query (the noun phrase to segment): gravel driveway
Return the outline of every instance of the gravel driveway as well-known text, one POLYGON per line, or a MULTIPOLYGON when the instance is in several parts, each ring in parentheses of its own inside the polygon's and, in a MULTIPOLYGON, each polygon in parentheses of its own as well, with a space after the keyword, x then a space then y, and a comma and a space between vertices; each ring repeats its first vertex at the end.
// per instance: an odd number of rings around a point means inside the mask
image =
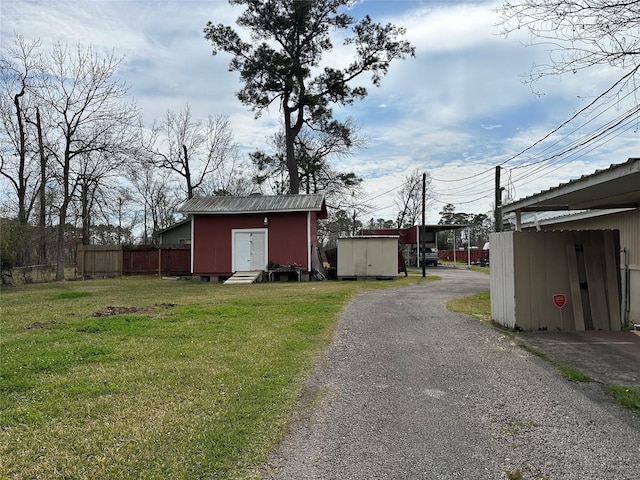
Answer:
POLYGON ((461 268, 441 267, 428 271, 442 276, 442 280, 360 295, 347 307, 339 323, 334 342, 307 381, 298 411, 264 478, 273 479, 500 479, 504 478, 595 479, 640 479, 640 419, 615 405, 596 383, 574 384, 562 378, 551 365, 512 344, 509 338, 467 316, 446 312, 445 300, 489 289, 489 276, 461 268))

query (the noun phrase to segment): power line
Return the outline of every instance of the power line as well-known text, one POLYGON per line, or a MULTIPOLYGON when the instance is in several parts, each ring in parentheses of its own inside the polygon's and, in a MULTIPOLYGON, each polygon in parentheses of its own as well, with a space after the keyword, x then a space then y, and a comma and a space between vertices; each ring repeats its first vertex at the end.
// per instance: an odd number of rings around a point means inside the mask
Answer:
POLYGON ((528 167, 539 165, 532 171, 527 171, 515 179, 514 182, 524 177, 528 178, 535 173, 562 162, 569 163, 564 157, 569 156, 569 158, 589 146, 599 146, 613 139, 632 128, 636 122, 635 118, 640 112, 640 106, 637 106, 604 125, 600 131, 593 132, 576 140, 562 149, 543 159, 528 165, 528 167))
MULTIPOLYGON (((549 151, 554 152, 564 147, 557 147, 559 148, 551 151, 552 147, 560 146, 562 141, 572 137, 570 136, 591 123, 615 106, 612 104, 603 111, 592 117, 589 120, 578 126, 576 128, 545 148, 536 155, 539 157, 544 153, 549 151)), ((541 159, 530 163, 522 163, 516 166, 512 167, 513 169, 524 168, 547 161, 549 157, 548 156, 541 159)), ((633 94, 633 92, 631 92, 624 96, 620 101, 624 100, 629 96, 633 94)), ((611 120, 599 128, 602 128, 615 120, 611 120)))
POLYGON ((587 105, 579 110, 573 115, 558 126, 553 129, 540 139, 518 153, 512 156, 500 164, 498 166, 502 166, 511 161, 519 157, 528 151, 532 149, 553 135, 580 115, 589 110, 594 105, 609 94, 621 84, 625 82, 640 69, 640 65, 638 65, 629 72, 616 81, 611 87, 600 94, 591 102, 587 105))

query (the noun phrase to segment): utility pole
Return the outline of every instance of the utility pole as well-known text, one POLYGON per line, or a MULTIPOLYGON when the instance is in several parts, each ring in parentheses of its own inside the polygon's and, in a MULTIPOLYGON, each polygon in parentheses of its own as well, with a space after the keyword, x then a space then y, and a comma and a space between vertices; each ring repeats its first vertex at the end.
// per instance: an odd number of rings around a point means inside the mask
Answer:
POLYGON ((425 222, 426 195, 426 173, 427 172, 423 173, 422 194, 422 225, 420 237, 421 248, 422 266, 422 278, 426 277, 426 266, 425 251, 426 247, 425 222))
POLYGON ((495 231, 500 233, 503 229, 502 212, 502 199, 500 183, 500 166, 496 166, 495 171, 495 210, 494 214, 495 218, 495 231))

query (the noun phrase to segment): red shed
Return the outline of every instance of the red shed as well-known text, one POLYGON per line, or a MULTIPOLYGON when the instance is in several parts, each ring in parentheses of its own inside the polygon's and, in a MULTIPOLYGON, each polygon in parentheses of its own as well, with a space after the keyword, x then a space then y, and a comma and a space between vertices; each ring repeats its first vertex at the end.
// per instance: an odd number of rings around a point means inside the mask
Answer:
POLYGON ((248 196, 225 196, 195 197, 184 202, 177 210, 191 216, 191 271, 193 276, 215 279, 227 278, 237 272, 256 271, 266 272, 269 265, 294 266, 305 275, 311 270, 313 249, 317 241, 317 220, 328 216, 323 194, 308 195, 248 196))

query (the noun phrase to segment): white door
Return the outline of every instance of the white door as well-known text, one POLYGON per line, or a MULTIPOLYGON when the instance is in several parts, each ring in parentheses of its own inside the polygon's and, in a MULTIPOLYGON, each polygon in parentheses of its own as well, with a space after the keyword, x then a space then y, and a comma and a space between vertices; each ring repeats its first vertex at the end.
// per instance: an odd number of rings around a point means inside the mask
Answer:
POLYGON ((245 231, 239 230, 233 232, 233 271, 240 271, 264 270, 266 263, 267 240, 266 231, 257 230, 245 231))

